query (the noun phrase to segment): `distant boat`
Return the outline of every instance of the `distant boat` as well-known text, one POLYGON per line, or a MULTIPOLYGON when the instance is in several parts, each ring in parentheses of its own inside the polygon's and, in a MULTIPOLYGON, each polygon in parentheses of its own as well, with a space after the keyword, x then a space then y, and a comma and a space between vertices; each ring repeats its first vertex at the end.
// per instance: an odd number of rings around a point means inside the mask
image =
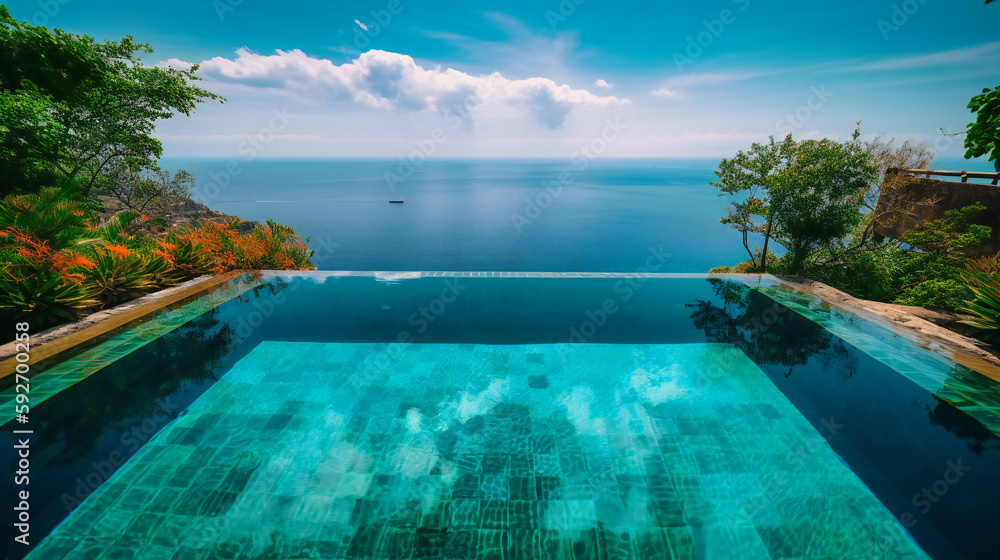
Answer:
POLYGON ((404 201, 403 199, 400 199, 396 200, 390 200, 389 203, 394 204, 400 204, 404 203, 404 201))

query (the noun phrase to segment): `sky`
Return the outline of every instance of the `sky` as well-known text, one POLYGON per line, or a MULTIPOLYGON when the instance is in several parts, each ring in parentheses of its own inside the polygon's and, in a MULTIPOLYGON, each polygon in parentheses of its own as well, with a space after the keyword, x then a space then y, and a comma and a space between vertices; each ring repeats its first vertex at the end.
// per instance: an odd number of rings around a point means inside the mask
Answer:
POLYGON ((847 138, 858 124, 866 137, 878 134, 927 142, 940 156, 961 156, 963 139, 940 134, 962 131, 973 118, 966 106, 973 95, 1000 84, 1000 5, 976 0, 878 0, 827 2, 732 0, 638 2, 589 0, 507 0, 500 2, 401 0, 303 1, 225 0, 177 0, 149 3, 119 0, 25 0, 6 4, 16 19, 107 40, 130 36, 155 48, 143 63, 184 67, 199 63, 200 86, 226 97, 226 103, 206 102, 190 117, 178 116, 157 125, 166 156, 315 157, 589 157, 723 157, 773 136, 847 138))

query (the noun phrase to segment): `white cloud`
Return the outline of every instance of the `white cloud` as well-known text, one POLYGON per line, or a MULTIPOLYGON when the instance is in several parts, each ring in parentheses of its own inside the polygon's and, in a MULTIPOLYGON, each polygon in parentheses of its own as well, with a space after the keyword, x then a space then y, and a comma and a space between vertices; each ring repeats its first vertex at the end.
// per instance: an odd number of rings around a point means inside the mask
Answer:
POLYGON ((664 87, 652 91, 651 93, 653 96, 665 98, 676 98, 681 95, 677 92, 664 87))
POLYGON ((354 20, 354 21, 356 25, 365 31, 368 31, 369 27, 368 26, 357 19, 354 20))
POLYGON ((987 66, 986 61, 995 60, 1000 52, 1000 42, 992 42, 979 45, 929 54, 913 56, 904 56, 886 59, 854 67, 853 70, 870 71, 902 70, 940 66, 949 66, 957 64, 973 64, 987 66))
POLYGON ((171 58, 169 59, 158 63, 154 66, 161 68, 173 68, 181 70, 188 70, 195 64, 188 62, 175 58, 171 58))
POLYGON ((615 89, 615 84, 610 83, 603 79, 597 79, 594 84, 597 87, 607 89, 615 89))
POLYGON ((241 47, 232 59, 216 57, 202 63, 200 74, 206 79, 288 91, 304 98, 318 100, 347 100, 377 108, 411 111, 435 111, 443 115, 465 115, 473 107, 488 104, 505 104, 524 108, 548 128, 560 128, 573 108, 589 106, 617 106, 629 104, 629 100, 611 96, 600 96, 583 89, 575 89, 543 77, 511 80, 497 72, 487 75, 475 76, 454 69, 422 68, 408 55, 374 50, 362 54, 356 60, 338 66, 328 59, 310 57, 300 50, 280 51, 266 57, 241 47))

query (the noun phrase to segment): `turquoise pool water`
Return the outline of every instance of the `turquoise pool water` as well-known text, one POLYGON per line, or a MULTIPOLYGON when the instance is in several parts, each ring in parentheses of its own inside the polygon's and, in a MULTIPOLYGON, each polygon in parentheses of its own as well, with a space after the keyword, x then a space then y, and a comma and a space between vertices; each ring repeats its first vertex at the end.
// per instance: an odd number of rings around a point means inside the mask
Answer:
POLYGON ((381 348, 372 344, 313 344, 269 342, 260 344, 141 451, 64 524, 32 558, 67 558, 103 550, 103 558, 499 558, 925 558, 890 513, 835 455, 823 439, 745 354, 723 344, 558 346, 412 345, 388 368, 373 367, 381 348))
MULTIPOLYGON (((33 499, 35 547, 11 550, 13 558, 569 558, 819 559, 824 558, 987 558, 1000 544, 994 525, 1000 514, 1000 421, 1000 385, 874 323, 785 290, 771 280, 640 275, 381 273, 320 273, 289 277, 246 278, 123 329, 32 378, 39 399, 33 407, 33 499)), ((14 461, 9 430, 0 432, 0 460, 14 461)))

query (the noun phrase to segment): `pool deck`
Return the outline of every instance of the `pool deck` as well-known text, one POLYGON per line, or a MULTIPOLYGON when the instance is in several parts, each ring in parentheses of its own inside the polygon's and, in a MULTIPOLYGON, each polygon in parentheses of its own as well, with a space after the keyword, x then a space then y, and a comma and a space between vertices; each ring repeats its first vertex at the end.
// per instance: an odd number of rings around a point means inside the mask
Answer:
MULTIPOLYGON (((879 324, 927 349, 992 379, 1000 382, 1000 358, 988 351, 982 343, 949 330, 916 315, 920 309, 860 300, 826 285, 801 278, 780 278, 769 275, 681 273, 588 273, 403 271, 397 272, 354 271, 257 271, 265 277, 298 276, 316 278, 362 276, 389 281, 434 277, 442 278, 693 278, 737 280, 752 285, 772 285, 782 291, 800 293, 820 299, 823 306, 833 307, 879 324)), ((80 321, 60 326, 32 335, 29 365, 44 364, 50 359, 100 338, 131 323, 140 322, 152 317, 165 308, 210 292, 241 276, 240 271, 223 274, 204 276, 185 283, 88 316, 80 321)), ((12 374, 17 363, 15 342, 0 345, 0 379, 12 374)))

